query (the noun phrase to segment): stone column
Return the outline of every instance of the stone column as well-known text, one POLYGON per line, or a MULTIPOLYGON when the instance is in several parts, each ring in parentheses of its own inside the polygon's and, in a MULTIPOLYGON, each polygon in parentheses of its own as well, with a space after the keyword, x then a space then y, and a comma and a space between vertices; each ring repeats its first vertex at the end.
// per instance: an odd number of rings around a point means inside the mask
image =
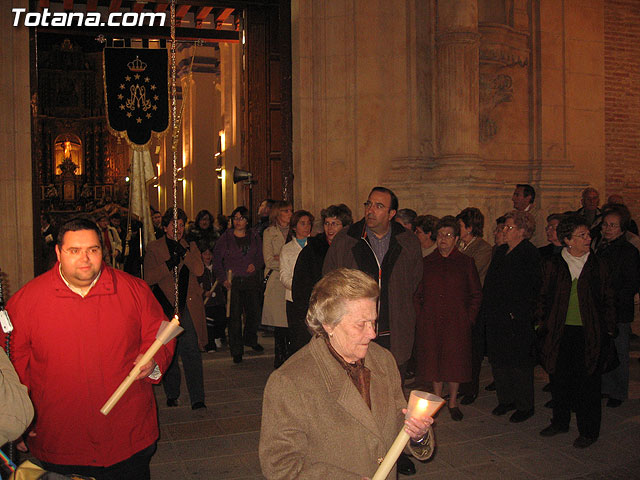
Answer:
MULTIPOLYGON (((0 57, 4 59, 3 73, 0 77, 0 119, 0 148, 3 153, 0 163, 0 245, 0 269, 2 273, 0 277, 8 291, 5 291, 5 300, 34 276, 33 249, 32 173, 31 144, 29 53, 29 33, 27 27, 13 27, 13 14, 7 5, 0 10, 0 57)), ((28 8, 28 0, 13 0, 12 7, 28 8)))
POLYGON ((235 166, 242 167, 242 150, 243 112, 241 108, 243 92, 241 44, 225 43, 220 43, 220 79, 221 93, 220 106, 225 135, 224 144, 224 151, 222 155, 221 164, 223 168, 223 179, 217 180, 218 186, 219 203, 221 200, 220 212, 229 214, 236 204, 234 197, 234 185, 232 181, 233 170, 235 166))
POLYGON ((479 143, 478 136, 479 80, 478 76, 479 54, 478 11, 477 0, 460 0, 455 2, 437 1, 436 58, 436 105, 437 117, 436 136, 437 140, 436 159, 465 160, 478 159, 479 143))
POLYGON ((184 183, 183 181, 184 209, 190 219, 194 219, 198 212, 204 208, 213 212, 218 212, 218 198, 216 186, 217 181, 215 168, 214 155, 216 153, 218 133, 222 126, 220 111, 219 75, 212 71, 198 71, 205 69, 194 63, 193 72, 182 79, 184 108, 182 129, 183 141, 184 183))

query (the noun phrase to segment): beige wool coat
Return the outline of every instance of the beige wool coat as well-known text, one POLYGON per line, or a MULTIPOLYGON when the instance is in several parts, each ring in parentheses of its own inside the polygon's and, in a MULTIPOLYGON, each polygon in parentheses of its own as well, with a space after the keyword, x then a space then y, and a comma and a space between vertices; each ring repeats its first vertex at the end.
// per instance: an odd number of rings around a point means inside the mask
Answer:
MULTIPOLYGON (((196 278, 204 273, 204 267, 199 250, 194 242, 188 244, 184 238, 180 242, 188 251, 178 267, 178 272, 185 264, 188 268, 190 273, 186 304, 193 322, 198 339, 199 349, 203 352, 208 342, 204 304, 202 297, 203 291, 196 278)), ((165 262, 171 258, 164 236, 147 244, 144 260, 144 279, 150 285, 158 284, 170 303, 174 305, 175 291, 173 272, 168 269, 165 262)))
POLYGON ((262 324, 277 327, 288 327, 286 312, 286 302, 285 298, 286 290, 280 279, 280 264, 279 257, 286 238, 277 226, 274 225, 269 227, 264 231, 263 240, 263 256, 265 264, 265 276, 271 271, 266 287, 264 297, 264 302, 262 314, 262 324))
MULTIPOLYGON (((400 386, 400 376, 393 356, 385 349, 371 341, 365 360, 365 366, 371 371, 370 394, 372 406, 370 410, 343 368, 331 354, 323 338, 315 337, 270 376, 264 392, 259 454, 263 474, 268 480, 287 479, 323 479, 360 480, 364 477, 372 477, 403 425, 404 416, 400 410, 408 405, 400 386)), ((415 446, 410 449, 414 456, 424 461, 431 456, 434 444, 431 430, 430 442, 423 447, 415 446)), ((394 467, 387 479, 396 479, 396 471, 394 467)))
POLYGON ((6 442, 15 440, 26 430, 34 416, 34 410, 28 394, 27 386, 22 385, 13 366, 4 351, 0 348, 0 384, 0 404, 2 407, 0 410, 0 445, 4 445, 6 442))

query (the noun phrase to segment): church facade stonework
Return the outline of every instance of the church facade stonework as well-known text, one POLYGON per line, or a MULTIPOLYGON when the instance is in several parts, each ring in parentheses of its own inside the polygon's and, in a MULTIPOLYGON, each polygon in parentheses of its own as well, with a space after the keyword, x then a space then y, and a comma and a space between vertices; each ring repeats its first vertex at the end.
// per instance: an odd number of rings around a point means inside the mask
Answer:
MULTIPOLYGON (((515 183, 528 183, 536 187, 537 243, 543 240, 543 220, 547 213, 579 208, 580 191, 589 184, 600 190, 602 203, 610 193, 622 194, 636 219, 640 214, 640 61, 640 14, 636 0, 456 0, 291 0, 293 195, 295 206, 316 212, 330 204, 344 202, 353 209, 355 218, 362 216, 362 203, 373 185, 385 185, 395 190, 402 206, 433 215, 455 214, 467 206, 476 206, 485 213, 487 237, 495 218, 511 208, 511 196, 515 183)), ((32 206, 31 120, 29 30, 12 26, 11 9, 0 9, 0 52, 7 61, 2 83, 0 140, 5 154, 0 160, 0 242, 7 247, 0 250, 0 267, 12 293, 33 277, 34 210, 32 206)), ((236 197, 224 194, 225 214, 236 197)), ((14 0, 13 7, 28 8, 28 0, 14 0)))
MULTIPOLYGON (((608 194, 621 193, 637 215, 640 197, 629 176, 614 184, 607 162, 611 156, 605 137, 605 79, 607 72, 605 40, 605 4, 618 2, 560 0, 464 0, 453 2, 430 0, 394 0, 382 2, 292 2, 294 156, 295 188, 298 204, 315 211, 331 203, 347 200, 357 218, 362 212, 361 204, 372 185, 383 184, 395 190, 402 206, 433 215, 455 214, 467 206, 479 207, 485 214, 487 234, 494 219, 512 207, 511 198, 515 183, 529 183, 536 188, 537 243, 544 243, 544 219, 548 213, 579 208, 580 191, 589 184, 600 190, 603 204, 608 194)), ((632 10, 631 1, 617 10, 632 10)))

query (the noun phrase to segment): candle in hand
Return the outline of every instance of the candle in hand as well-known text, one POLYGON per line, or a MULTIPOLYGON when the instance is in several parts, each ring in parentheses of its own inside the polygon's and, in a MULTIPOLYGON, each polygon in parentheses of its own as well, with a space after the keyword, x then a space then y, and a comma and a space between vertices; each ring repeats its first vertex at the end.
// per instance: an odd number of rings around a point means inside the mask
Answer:
POLYGON ((416 418, 433 417, 437 411, 441 408, 445 401, 442 398, 430 393, 421 391, 413 390, 411 392, 407 408, 407 412, 404 418, 408 419, 412 417, 416 418))
MULTIPOLYGON (((415 390, 411 392, 405 416, 406 420, 412 417, 423 419, 426 417, 432 417, 444 403, 443 399, 435 395, 425 392, 415 390)), ((400 454, 409 440, 409 436, 403 426, 372 479, 373 480, 385 480, 395 464, 400 454)))
POLYGON ((133 367, 128 375, 122 382, 116 390, 103 406, 100 411, 105 416, 108 414, 134 382, 142 367, 151 361, 160 348, 184 330, 180 325, 177 315, 169 322, 163 321, 157 334, 156 339, 148 349, 133 367))

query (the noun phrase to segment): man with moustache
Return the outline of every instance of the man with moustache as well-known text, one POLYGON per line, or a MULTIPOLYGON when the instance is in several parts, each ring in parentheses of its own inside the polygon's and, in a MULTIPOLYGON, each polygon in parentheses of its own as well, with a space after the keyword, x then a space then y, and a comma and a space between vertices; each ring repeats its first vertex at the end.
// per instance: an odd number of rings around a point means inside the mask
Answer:
MULTIPOLYGON (((380 293, 376 343, 390 350, 395 359, 402 378, 405 376, 407 364, 413 349, 415 330, 415 310, 413 304, 413 296, 422 277, 422 259, 420 243, 415 234, 394 220, 398 207, 398 200, 395 194, 388 188, 377 186, 372 189, 364 205, 365 215, 360 221, 338 232, 330 246, 325 259, 323 269, 324 274, 341 267, 357 269, 366 273, 376 280, 380 287, 380 293)), ((398 461, 398 472, 408 475, 415 473, 415 467, 408 457, 401 455, 398 461)))

